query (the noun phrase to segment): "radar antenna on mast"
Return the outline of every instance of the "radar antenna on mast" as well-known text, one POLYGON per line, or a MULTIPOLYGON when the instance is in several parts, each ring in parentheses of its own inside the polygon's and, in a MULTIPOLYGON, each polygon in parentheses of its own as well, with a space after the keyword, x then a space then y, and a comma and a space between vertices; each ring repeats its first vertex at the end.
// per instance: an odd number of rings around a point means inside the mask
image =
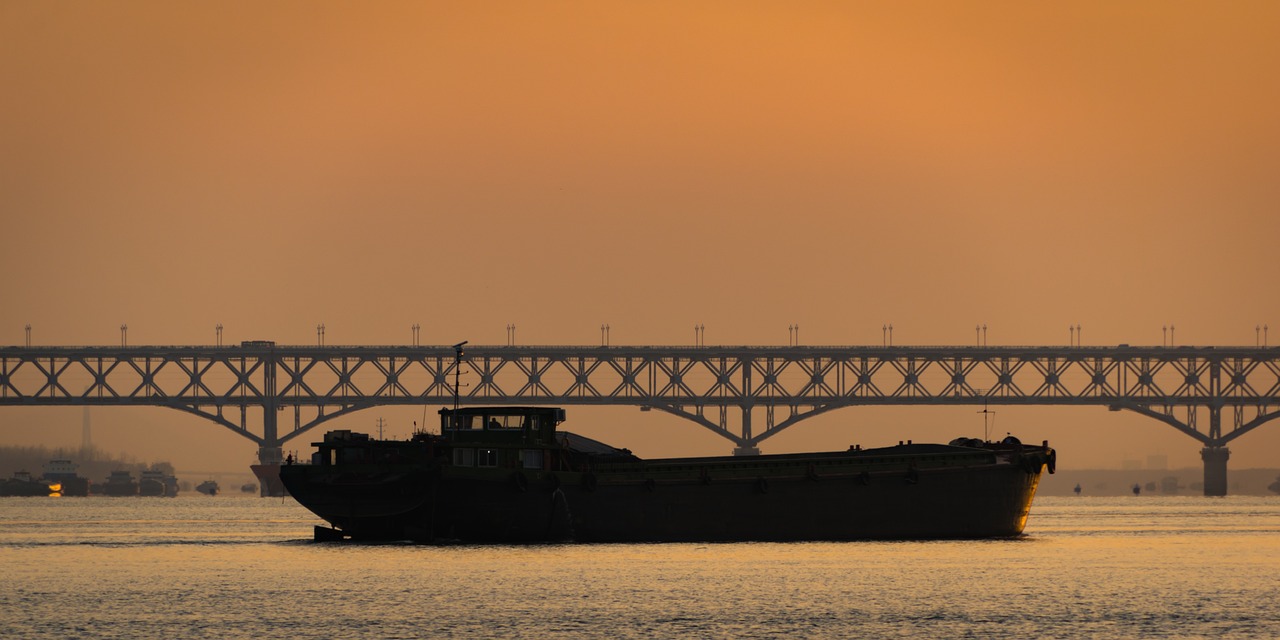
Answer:
POLYGON ((995 416, 996 412, 988 409, 987 403, 984 399, 984 407, 982 411, 976 412, 983 414, 984 420, 984 442, 990 442, 989 431, 994 424, 995 416))

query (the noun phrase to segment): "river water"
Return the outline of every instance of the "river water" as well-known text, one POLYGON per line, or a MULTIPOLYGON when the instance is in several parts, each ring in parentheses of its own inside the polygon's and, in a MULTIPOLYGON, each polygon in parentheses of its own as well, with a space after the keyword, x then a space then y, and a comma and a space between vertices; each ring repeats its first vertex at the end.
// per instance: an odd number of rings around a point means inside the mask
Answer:
POLYGON ((309 541, 315 518, 288 499, 188 496, 176 498, 0 498, 0 638, 613 638, 1082 637, 1280 637, 1280 497, 1226 497, 1037 498, 1025 536, 1015 540, 911 542, 452 546, 319 544, 309 541))

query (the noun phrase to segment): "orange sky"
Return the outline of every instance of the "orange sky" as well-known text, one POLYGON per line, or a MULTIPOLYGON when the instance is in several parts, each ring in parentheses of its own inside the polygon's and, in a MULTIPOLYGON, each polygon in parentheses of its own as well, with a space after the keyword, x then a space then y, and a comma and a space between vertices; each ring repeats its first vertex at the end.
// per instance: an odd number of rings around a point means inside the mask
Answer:
MULTIPOLYGON (((525 344, 594 344, 605 321, 615 344, 687 344, 703 322, 708 344, 786 344, 788 325, 799 323, 804 344, 877 344, 886 321, 904 344, 969 344, 974 324, 988 324, 990 344, 1064 344, 1071 324, 1083 324, 1085 344, 1160 344, 1162 324, 1176 324, 1179 344, 1254 344, 1256 324, 1268 323, 1280 343, 1277 246, 1280 228, 1280 6, 1273 2, 493 3, 7 3, 0 8, 0 344, 20 344, 28 322, 36 344, 114 344, 126 322, 132 344, 212 343, 219 322, 227 339, 311 343, 322 321, 329 344, 406 343, 416 322, 426 343, 503 344, 509 322, 525 344)), ((1149 419, 1101 410, 1004 409, 1001 428, 1059 443, 1070 466, 1117 466, 1121 460, 1165 452, 1173 465, 1199 465, 1195 442, 1149 419)), ((250 443, 177 411, 103 410, 95 414, 96 442, 195 469, 238 468, 254 456, 250 443)), ((969 409, 843 409, 766 441, 772 451, 951 436, 975 423, 969 409)), ((672 417, 618 408, 570 411, 571 424, 647 455, 728 452, 729 443, 672 417)), ((0 444, 78 444, 80 409, 0 409, 0 444)), ((1232 468, 1280 465, 1280 428, 1273 422, 1233 443, 1232 468)), ((412 411, 366 411, 329 426, 369 429, 380 414, 407 433, 412 411)))

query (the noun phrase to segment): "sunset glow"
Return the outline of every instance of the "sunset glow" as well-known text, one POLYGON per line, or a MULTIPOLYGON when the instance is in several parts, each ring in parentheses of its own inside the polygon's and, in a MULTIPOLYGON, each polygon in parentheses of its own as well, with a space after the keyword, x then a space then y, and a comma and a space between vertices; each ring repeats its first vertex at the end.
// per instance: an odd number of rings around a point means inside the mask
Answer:
MULTIPOLYGON (((1280 8, 1271 2, 885 3, 383 3, 125 4, 6 3, 0 9, 0 140, 0 254, 7 277, 0 286, 0 344, 22 345, 27 324, 35 344, 117 345, 122 323, 132 344, 213 344, 218 323, 228 344, 254 339, 309 345, 323 322, 329 344, 405 344, 418 323, 423 344, 502 344, 512 323, 522 344, 593 344, 605 322, 615 344, 687 344, 699 324, 712 345, 786 344, 788 326, 800 324, 804 344, 878 344, 887 322, 903 344, 970 344, 974 324, 989 324, 992 344, 1066 344, 1075 325, 1088 345, 1161 344, 1161 326, 1176 325, 1177 344, 1254 344, 1266 324, 1280 342, 1275 253, 1280 195, 1280 8)), ((1145 417, 1096 410, 1007 409, 1000 427, 1053 441, 1073 465, 1115 467, 1122 457, 1165 452, 1175 466, 1199 466, 1195 442, 1145 417)), ((169 455, 181 468, 244 467, 254 455, 250 443, 196 418, 162 410, 103 409, 92 417, 98 441, 149 459, 169 455)), ((967 409, 840 410, 770 441, 774 452, 844 447, 851 442, 945 439, 976 428, 967 409)), ((725 453, 723 440, 669 416, 606 408, 575 410, 575 423, 644 454, 725 453)), ((0 443, 75 445, 80 437, 80 410, 9 408, 0 413, 0 443)), ((1280 430, 1265 425, 1233 450, 1232 467, 1272 465, 1280 430)), ((380 415, 407 437, 420 411, 392 409, 351 415, 333 428, 368 429, 380 415)))

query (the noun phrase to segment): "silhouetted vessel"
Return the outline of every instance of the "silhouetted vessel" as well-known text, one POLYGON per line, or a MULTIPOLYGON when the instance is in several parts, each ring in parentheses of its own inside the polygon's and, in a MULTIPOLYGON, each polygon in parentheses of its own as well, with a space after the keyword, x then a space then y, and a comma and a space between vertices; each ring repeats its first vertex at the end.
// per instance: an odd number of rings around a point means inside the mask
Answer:
POLYGON ((163 470, 151 469, 142 472, 139 482, 139 495, 143 496, 164 497, 176 497, 178 490, 176 478, 166 474, 163 470))
POLYGON ((78 476, 77 471, 78 466, 68 459, 54 459, 44 465, 43 476, 44 480, 49 483, 51 488, 56 487, 55 491, 65 497, 83 497, 89 495, 90 481, 86 478, 78 476))
POLYGON ((48 496, 53 493, 49 483, 33 478, 32 474, 26 471, 16 471, 11 478, 0 481, 0 496, 11 497, 27 497, 48 496))
POLYGON ((948 445, 907 443, 885 448, 824 453, 641 460, 627 451, 555 428, 565 418, 563 409, 516 407, 441 409, 441 435, 415 434, 410 441, 382 441, 345 430, 327 432, 309 464, 285 464, 279 476, 294 499, 336 528, 316 527, 316 539, 459 541, 465 542, 822 540, 928 538, 972 538, 1014 536, 1021 534, 1043 468, 1053 472, 1056 454, 1047 444, 1027 447, 1011 437, 997 444, 962 437, 948 445))
POLYGON ((131 473, 126 470, 117 470, 111 472, 105 482, 94 486, 94 492, 104 495, 111 496, 134 496, 138 495, 138 484, 131 473))
POLYGON ((216 496, 219 491, 219 486, 217 482, 211 479, 203 482, 196 487, 196 491, 203 494, 211 496, 216 496))

